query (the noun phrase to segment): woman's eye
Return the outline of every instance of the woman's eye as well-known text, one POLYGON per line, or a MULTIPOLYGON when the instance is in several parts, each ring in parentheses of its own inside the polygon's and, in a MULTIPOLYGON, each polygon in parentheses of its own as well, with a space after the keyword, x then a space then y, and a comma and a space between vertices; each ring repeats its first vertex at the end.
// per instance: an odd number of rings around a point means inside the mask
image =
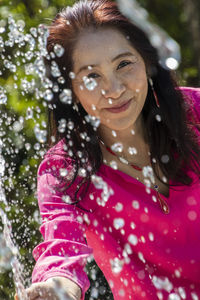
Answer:
POLYGON ((117 69, 123 68, 124 67, 132 63, 129 61, 122 61, 119 65, 117 69))
POLYGON ((90 74, 86 76, 89 78, 98 78, 100 76, 96 73, 90 73, 90 74))

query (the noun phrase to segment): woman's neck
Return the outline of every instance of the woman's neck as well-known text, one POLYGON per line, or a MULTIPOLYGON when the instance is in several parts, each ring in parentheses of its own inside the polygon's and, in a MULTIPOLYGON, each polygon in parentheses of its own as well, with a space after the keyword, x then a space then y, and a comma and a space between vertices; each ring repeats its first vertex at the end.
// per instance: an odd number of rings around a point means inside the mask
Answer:
POLYGON ((141 162, 141 160, 145 160, 148 156, 148 152, 149 150, 147 134, 146 129, 144 125, 143 118, 141 117, 136 121, 134 125, 129 128, 123 130, 113 131, 109 128, 101 124, 98 132, 101 140, 103 141, 106 146, 111 147, 114 143, 119 143, 123 145, 123 149, 122 153, 116 153, 117 155, 121 155, 121 154, 128 159, 128 160, 137 162, 137 161, 141 162), (130 153, 129 148, 135 148, 137 151, 137 153, 133 155, 130 153))

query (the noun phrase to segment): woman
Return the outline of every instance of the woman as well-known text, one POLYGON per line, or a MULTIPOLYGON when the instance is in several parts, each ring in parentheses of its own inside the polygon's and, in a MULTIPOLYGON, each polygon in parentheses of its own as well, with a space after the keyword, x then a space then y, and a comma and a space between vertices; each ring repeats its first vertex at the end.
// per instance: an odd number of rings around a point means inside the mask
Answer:
POLYGON ((49 54, 46 59, 47 74, 53 85, 54 98, 49 107, 49 117, 51 146, 38 170, 38 200, 43 223, 40 229, 45 241, 34 249, 33 255, 37 262, 33 272, 33 284, 27 291, 30 299, 57 299, 62 294, 71 299, 83 299, 89 283, 84 267, 88 259, 92 254, 103 272, 110 286, 115 300, 126 299, 199 299, 200 295, 199 281, 200 275, 200 237, 199 232, 200 186, 199 182, 200 174, 200 89, 178 88, 171 72, 160 65, 156 50, 152 47, 146 35, 138 28, 129 22, 118 10, 116 4, 108 0, 96 0, 94 1, 81 1, 57 14, 49 29, 47 48, 49 54))

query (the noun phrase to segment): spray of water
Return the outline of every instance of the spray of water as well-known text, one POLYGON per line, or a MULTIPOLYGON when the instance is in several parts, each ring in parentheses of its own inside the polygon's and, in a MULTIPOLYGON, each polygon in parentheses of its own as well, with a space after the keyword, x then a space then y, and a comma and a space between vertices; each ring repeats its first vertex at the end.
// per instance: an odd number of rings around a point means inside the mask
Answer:
MULTIPOLYGON (((12 227, 10 222, 8 219, 6 214, 4 210, 0 208, 0 215, 4 226, 3 235, 1 235, 1 239, 0 242, 2 247, 1 250, 1 267, 4 268, 11 268, 13 273, 14 281, 19 300, 26 300, 27 296, 26 291, 24 286, 23 271, 23 267, 19 261, 20 255, 18 248, 14 245, 12 234, 12 227), (2 261, 2 257, 3 255, 3 259, 2 261)), ((5 161, 1 153, 2 148, 3 144, 1 140, 0 138, 0 197, 1 201, 5 206, 7 209, 8 205, 2 184, 4 180, 5 162, 5 161)))
POLYGON ((169 69, 174 70, 178 68, 181 59, 180 48, 177 42, 170 37, 165 31, 155 24, 151 23, 148 19, 148 12, 143 8, 139 4, 136 0, 117 0, 120 9, 123 14, 134 24, 140 28, 146 33, 150 40, 152 44, 158 51, 160 58, 160 62, 163 67, 169 69))

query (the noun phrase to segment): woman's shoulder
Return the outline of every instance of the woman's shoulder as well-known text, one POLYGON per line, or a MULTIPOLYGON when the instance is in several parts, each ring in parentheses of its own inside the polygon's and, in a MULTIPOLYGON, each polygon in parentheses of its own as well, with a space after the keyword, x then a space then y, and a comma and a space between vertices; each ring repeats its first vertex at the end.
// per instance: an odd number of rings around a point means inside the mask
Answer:
POLYGON ((198 123, 199 125, 200 121, 200 88, 186 87, 181 87, 179 88, 185 100, 185 104, 188 117, 188 121, 196 124, 198 123))
POLYGON ((197 102, 199 105, 200 97, 200 88, 194 87, 196 88, 192 87, 179 87, 179 89, 182 93, 184 97, 185 95, 188 99, 189 100, 195 102, 197 102))
POLYGON ((65 139, 62 139, 59 141, 53 146, 49 149, 48 150, 46 154, 45 153, 45 158, 48 157, 52 156, 53 155, 66 155, 68 149, 67 145, 65 141, 65 139))
POLYGON ((40 176, 46 173, 49 173, 58 177, 62 176, 62 173, 65 178, 64 174, 70 173, 73 171, 74 167, 74 161, 68 154, 68 149, 64 139, 62 139, 48 150, 45 155, 39 166, 38 171, 38 176, 40 176))

